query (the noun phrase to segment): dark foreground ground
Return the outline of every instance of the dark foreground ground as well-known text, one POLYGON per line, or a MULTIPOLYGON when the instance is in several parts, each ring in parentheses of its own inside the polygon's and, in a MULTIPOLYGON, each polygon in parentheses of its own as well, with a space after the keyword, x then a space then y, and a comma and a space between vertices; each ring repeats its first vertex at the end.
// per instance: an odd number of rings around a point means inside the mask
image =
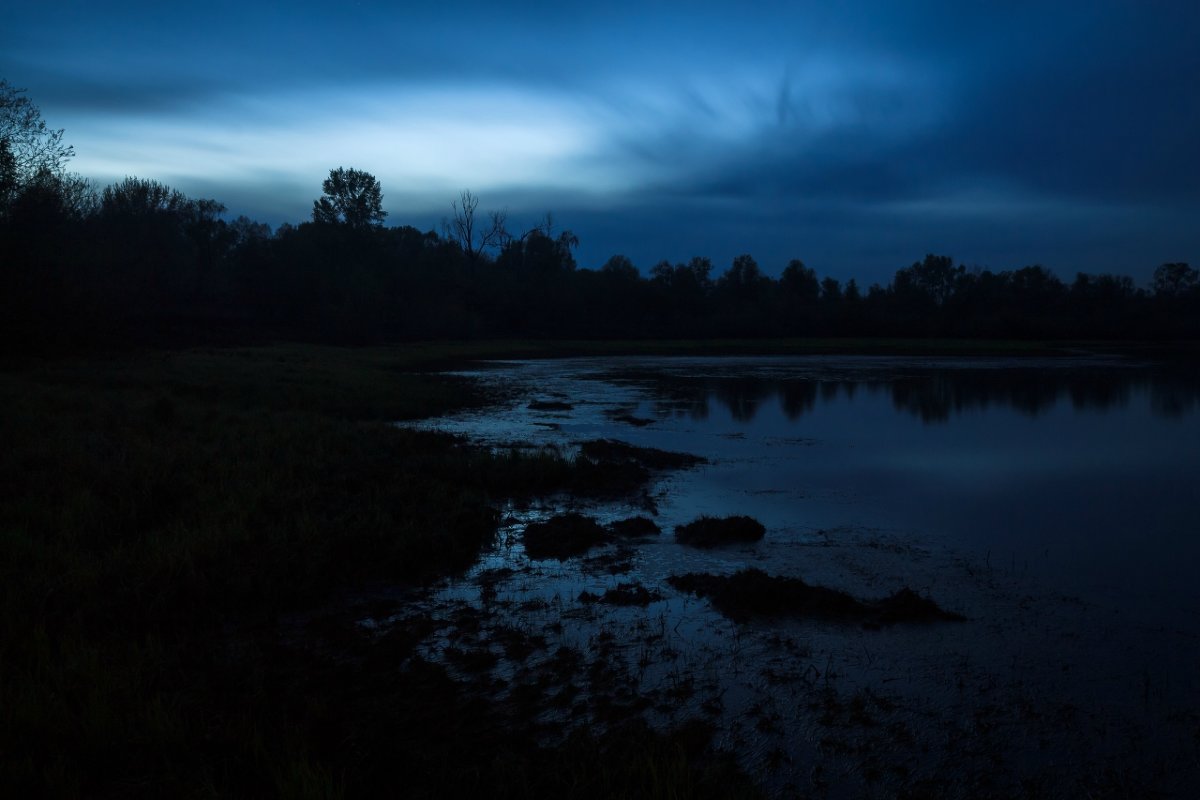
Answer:
MULTIPOLYGON (((434 375, 428 369, 479 356, 620 352, 747 352, 756 345, 730 343, 428 345, 366 350, 278 347, 154 353, 6 364, 0 375, 0 753, 0 783, 11 796, 412 796, 723 797, 756 794, 753 783, 710 745, 709 733, 699 721, 669 732, 651 731, 633 713, 601 734, 578 733, 547 747, 527 708, 484 703, 442 667, 415 654, 419 629, 370 638, 343 616, 312 613, 366 587, 415 585, 467 567, 494 536, 498 502, 555 493, 634 489, 640 476, 546 453, 492 453, 440 435, 399 428, 389 423, 490 402, 469 383, 434 375), (280 620, 306 620, 298 631, 280 620)), ((978 352, 975 345, 953 342, 791 342, 766 347, 770 352, 978 352)), ((1003 343, 983 346, 984 353, 1047 352, 1043 346, 1003 343)))

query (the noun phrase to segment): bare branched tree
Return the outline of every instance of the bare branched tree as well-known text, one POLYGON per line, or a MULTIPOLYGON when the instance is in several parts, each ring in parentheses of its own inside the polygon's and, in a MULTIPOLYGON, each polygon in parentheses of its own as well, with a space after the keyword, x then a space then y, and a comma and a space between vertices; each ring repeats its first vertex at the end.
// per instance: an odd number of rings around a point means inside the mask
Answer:
POLYGON ((503 211, 493 211, 489 213, 491 239, 486 243, 490 246, 498 248, 503 248, 512 240, 512 236, 507 229, 507 210, 503 211))
POLYGON ((447 238, 451 238, 458 242, 464 253, 473 261, 478 260, 485 248, 501 248, 512 238, 506 228, 507 213, 503 211, 490 212, 487 227, 481 231, 477 231, 475 214, 480 200, 469 190, 462 190, 459 200, 451 202, 453 213, 453 220, 443 221, 443 228, 447 238))
POLYGON ((0 79, 0 213, 7 209, 23 189, 63 178, 65 164, 74 154, 73 148, 63 143, 63 129, 50 129, 42 118, 39 110, 25 94, 25 90, 14 87, 4 79, 0 79))

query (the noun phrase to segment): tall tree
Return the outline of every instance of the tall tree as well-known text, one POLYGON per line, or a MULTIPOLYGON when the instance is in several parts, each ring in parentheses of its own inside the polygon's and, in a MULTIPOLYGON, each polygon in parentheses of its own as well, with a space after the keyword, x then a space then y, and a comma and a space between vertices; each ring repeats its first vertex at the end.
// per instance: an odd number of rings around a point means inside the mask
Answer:
POLYGON ((789 294, 807 303, 815 303, 820 293, 820 283, 814 270, 808 267, 800 259, 792 259, 783 271, 780 278, 780 286, 789 294))
POLYGON ((182 217, 188 209, 189 200, 183 193, 152 179, 141 179, 134 177, 127 177, 123 180, 107 187, 103 191, 100 203, 101 214, 108 218, 143 218, 164 215, 182 217))
POLYGON ((631 259, 622 254, 617 254, 609 258, 601 268, 601 273, 615 279, 627 281, 636 281, 640 276, 638 271, 631 259))
POLYGON ((756 261, 748 254, 743 254, 734 258, 730 267, 717 281, 718 288, 737 296, 752 296, 760 287, 763 282, 763 277, 756 261))
POLYGON ((74 155, 73 147, 63 144, 63 129, 50 129, 42 118, 39 110, 25 94, 24 90, 15 88, 4 79, 0 79, 0 215, 7 213, 18 194, 26 187, 40 180, 44 186, 48 178, 62 178, 66 162, 74 155))
POLYGON ((1156 295, 1162 297, 1181 297, 1187 294, 1200 285, 1200 274, 1186 263, 1182 262, 1161 264, 1155 271, 1153 277, 1153 287, 1156 295))
POLYGON ((954 267, 953 257, 927 254, 923 260, 897 272, 895 279, 896 289, 903 294, 914 294, 924 297, 939 307, 945 305, 953 295, 957 282, 965 273, 965 266, 954 267))
POLYGON ((314 223, 343 224, 355 229, 364 229, 382 226, 383 220, 387 214, 382 208, 382 193, 379 181, 370 173, 352 168, 348 169, 340 167, 330 171, 329 177, 322 184, 323 196, 314 202, 312 215, 314 223))
POLYGON ((470 190, 463 190, 458 201, 452 201, 453 219, 442 223, 446 237, 457 241, 465 254, 473 261, 478 260, 485 248, 504 246, 511 237, 506 228, 506 212, 490 212, 488 223, 482 228, 477 224, 476 215, 479 200, 470 190))

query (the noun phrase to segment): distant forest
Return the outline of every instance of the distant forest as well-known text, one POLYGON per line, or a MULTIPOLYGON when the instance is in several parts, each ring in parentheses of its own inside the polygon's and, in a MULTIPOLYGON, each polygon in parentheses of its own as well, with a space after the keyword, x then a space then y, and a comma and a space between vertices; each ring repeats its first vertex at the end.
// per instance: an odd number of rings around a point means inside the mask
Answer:
POLYGON ((550 219, 521 232, 510 231, 504 213, 477 214, 478 200, 466 191, 452 205, 440 232, 385 224, 381 186, 369 172, 333 169, 314 204, 311 220, 273 230, 244 216, 228 221, 221 202, 192 198, 153 180, 130 178, 101 189, 64 168, 73 153, 22 92, 0 80, 0 332, 5 349, 21 351, 129 342, 247 341, 268 336, 337 343, 368 343, 420 338, 527 337, 630 338, 839 336, 1170 339, 1200 336, 1200 275, 1186 263, 1162 264, 1147 290, 1123 275, 1079 273, 1067 283, 1039 264, 1008 271, 968 269, 947 256, 931 254, 899 270, 885 287, 819 276, 799 259, 786 264, 778 278, 767 276, 751 255, 740 255, 721 272, 704 256, 674 264, 662 260, 643 273, 627 258, 617 254, 595 269, 579 268, 573 255, 579 239, 550 219))

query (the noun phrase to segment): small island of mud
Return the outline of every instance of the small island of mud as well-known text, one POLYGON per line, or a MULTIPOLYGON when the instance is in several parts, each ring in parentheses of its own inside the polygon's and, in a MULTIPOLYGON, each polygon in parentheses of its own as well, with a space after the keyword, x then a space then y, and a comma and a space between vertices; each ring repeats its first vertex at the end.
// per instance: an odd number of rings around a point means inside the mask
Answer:
POLYGON ((759 569, 749 568, 728 576, 694 573, 670 577, 667 582, 676 589, 709 599, 715 609, 734 621, 745 621, 754 617, 810 617, 830 621, 861 624, 867 628, 894 624, 945 621, 964 621, 965 617, 942 609, 933 601, 905 587, 879 601, 861 601, 846 593, 825 587, 810 585, 801 579, 769 575, 759 569))
POLYGON ((724 517, 702 516, 690 523, 675 526, 675 538, 679 543, 695 547, 704 548, 717 547, 725 544, 755 542, 761 540, 765 534, 765 527, 752 517, 741 515, 724 517))

